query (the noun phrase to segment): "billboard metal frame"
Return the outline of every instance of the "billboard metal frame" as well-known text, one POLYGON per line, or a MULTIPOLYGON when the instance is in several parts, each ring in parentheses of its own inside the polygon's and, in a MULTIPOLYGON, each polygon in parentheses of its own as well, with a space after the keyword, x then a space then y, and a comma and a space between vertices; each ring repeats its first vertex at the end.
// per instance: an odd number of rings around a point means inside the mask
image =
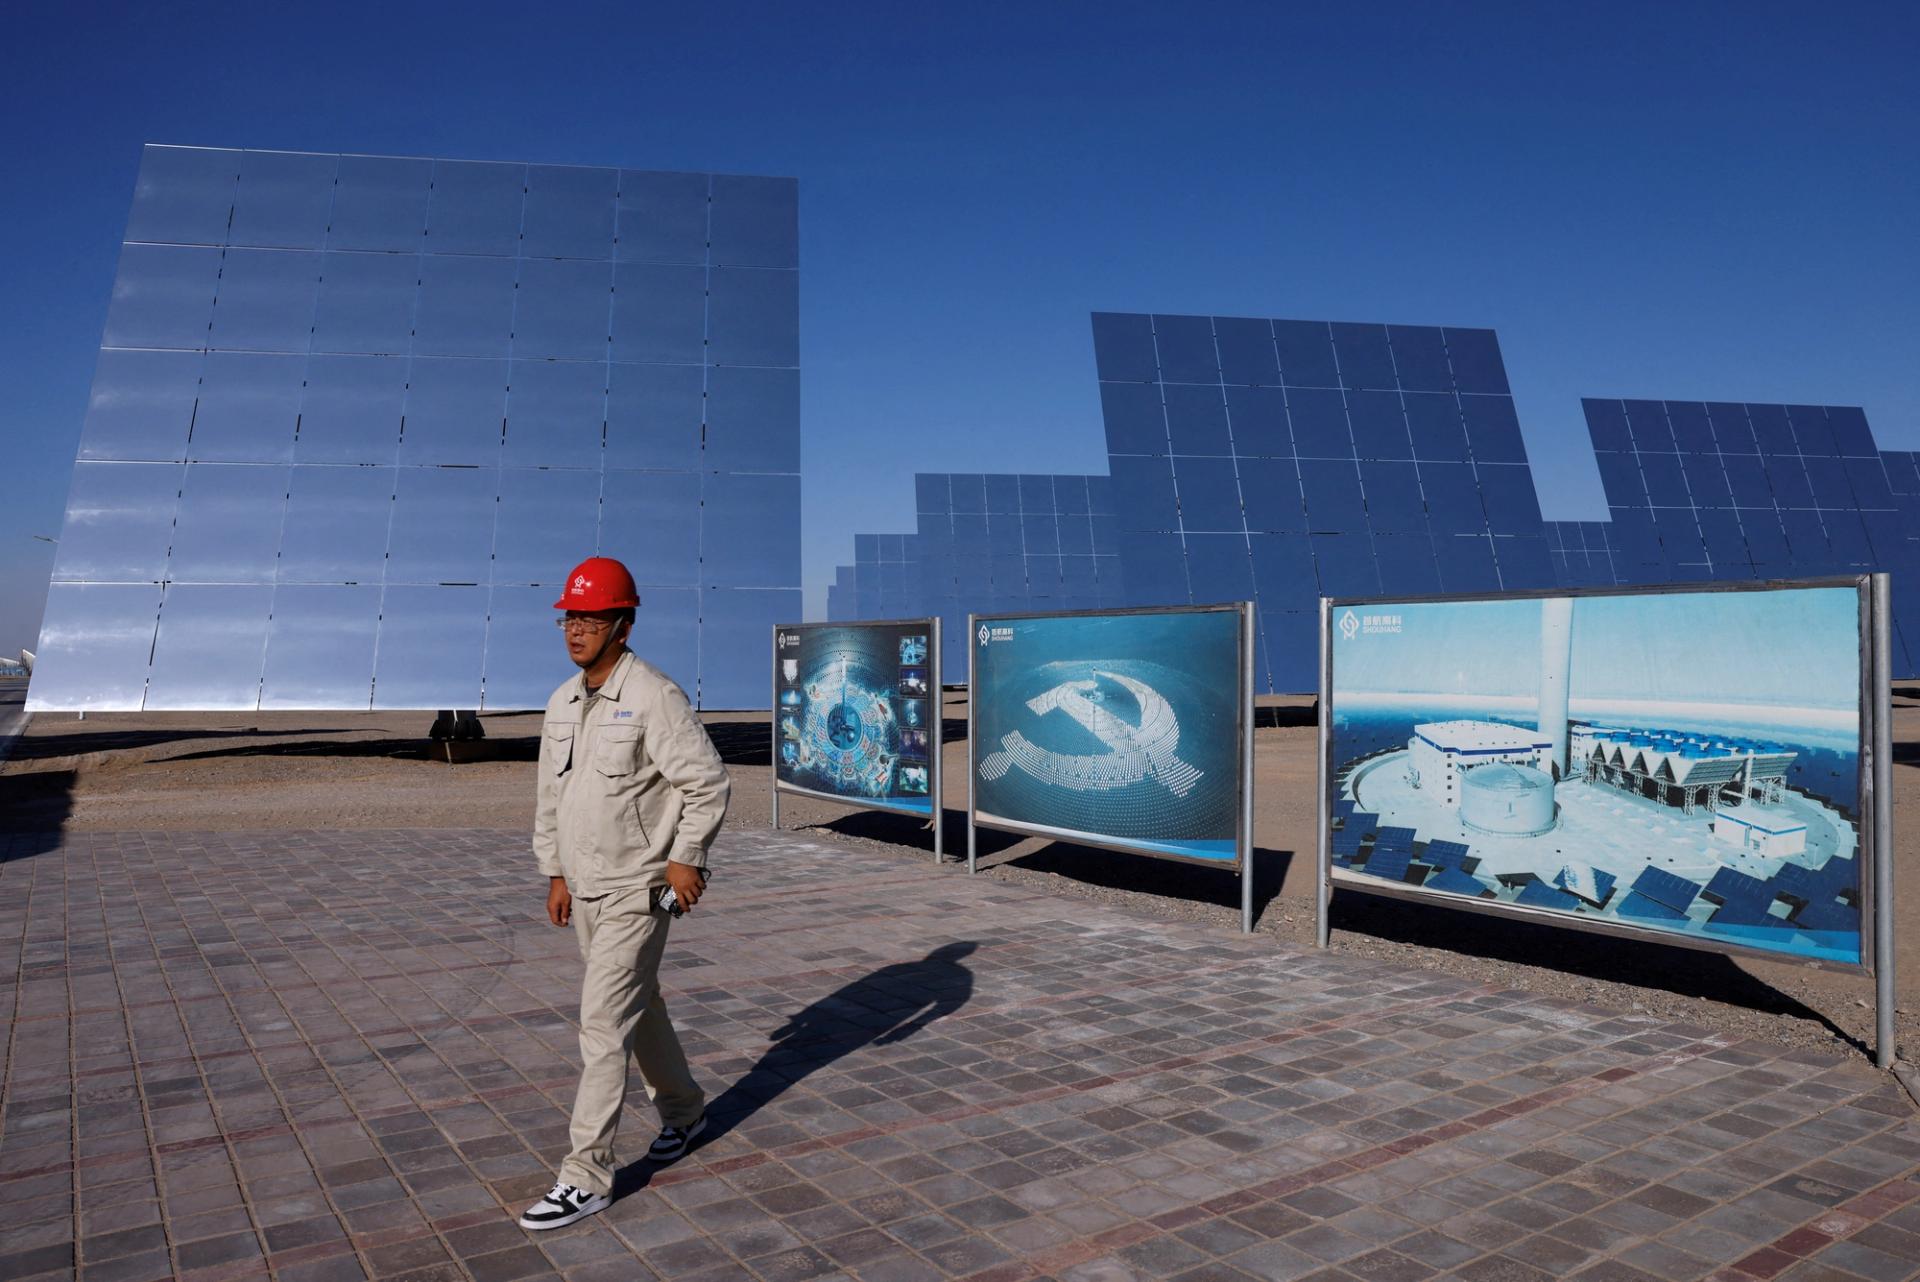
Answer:
POLYGON ((1876 1062, 1882 1069, 1892 1064, 1894 996, 1891 788, 1891 620, 1889 575, 1877 573, 1812 578, 1546 589, 1452 595, 1324 597, 1320 601, 1320 665, 1316 858, 1317 937, 1321 948, 1329 945, 1331 896, 1336 884, 1343 890, 1626 939, 1812 968, 1873 975, 1877 995, 1876 1062), (1336 609, 1414 604, 1773 591, 1846 587, 1858 593, 1859 679, 1857 818, 1862 886, 1860 962, 1855 963, 1803 957, 1752 946, 1576 917, 1550 910, 1505 903, 1492 903, 1408 887, 1363 884, 1335 874, 1331 859, 1331 786, 1336 768, 1332 758, 1333 620, 1336 609))
POLYGON ((966 824, 968 873, 977 872, 977 830, 982 828, 1061 841, 1088 847, 1237 872, 1241 886, 1241 930, 1250 934, 1253 928, 1253 684, 1254 618, 1252 601, 1205 605, 1007 613, 969 613, 967 629, 968 679, 966 824), (1172 853, 1083 832, 1001 819, 982 821, 976 806, 977 693, 975 632, 981 620, 1018 620, 1216 613, 1235 612, 1239 622, 1237 641, 1238 692, 1235 725, 1237 764, 1235 856, 1232 863, 1172 853))
POLYGON ((869 620, 841 623, 791 623, 774 625, 770 638, 772 690, 770 720, 771 828, 781 828, 780 797, 783 792, 858 809, 879 810, 928 820, 932 826, 934 862, 944 862, 942 769, 944 714, 942 705, 941 636, 939 616, 920 619, 869 620), (780 632, 832 628, 860 629, 907 628, 924 627, 928 633, 929 702, 934 709, 935 725, 929 728, 929 812, 924 812, 880 799, 852 798, 782 782, 779 771, 779 638, 780 632))

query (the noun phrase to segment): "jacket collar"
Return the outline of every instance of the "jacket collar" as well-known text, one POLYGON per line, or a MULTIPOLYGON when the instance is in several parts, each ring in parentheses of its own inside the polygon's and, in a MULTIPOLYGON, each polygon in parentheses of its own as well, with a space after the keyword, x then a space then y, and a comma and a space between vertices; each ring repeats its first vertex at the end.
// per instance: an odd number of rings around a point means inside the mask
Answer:
MULTIPOLYGON (((630 649, 623 653, 599 691, 600 699, 620 702, 622 690, 635 658, 630 649)), ((586 697, 585 672, 579 672, 573 679, 573 692, 571 702, 579 702, 586 697)))

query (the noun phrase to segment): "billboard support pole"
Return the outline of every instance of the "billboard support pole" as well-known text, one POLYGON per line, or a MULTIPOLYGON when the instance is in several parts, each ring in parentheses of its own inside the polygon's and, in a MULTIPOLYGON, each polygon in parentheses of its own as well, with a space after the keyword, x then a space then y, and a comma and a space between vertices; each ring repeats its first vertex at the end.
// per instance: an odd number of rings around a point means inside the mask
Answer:
POLYGON ((1319 690, 1317 714, 1317 771, 1315 885, 1316 917, 1316 942, 1319 948, 1328 948, 1330 939, 1330 889, 1329 884, 1331 815, 1329 805, 1330 699, 1330 607, 1328 598, 1322 597, 1319 602, 1319 690))
POLYGON ((770 762, 771 828, 776 830, 780 829, 780 792, 778 771, 780 747, 779 726, 780 709, 779 700, 779 682, 780 662, 778 650, 779 626, 775 625, 772 632, 772 662, 770 666, 772 685, 769 720, 770 744, 770 762))
POLYGON ((977 872, 977 835, 974 821, 975 807, 975 766, 974 762, 976 725, 975 721, 976 707, 975 650, 973 642, 976 616, 969 612, 966 639, 968 657, 966 777, 966 854, 967 868, 970 875, 977 872))
POLYGON ((1891 632, 1890 576, 1883 572, 1871 575, 1873 630, 1873 726, 1872 795, 1874 915, 1873 940, 1876 1016, 1875 1064, 1883 1071, 1894 1066, 1896 1048, 1895 1011, 1894 904, 1892 838, 1891 632))
POLYGON ((1243 933, 1252 933, 1254 926, 1254 810, 1253 799, 1254 777, 1254 620, 1252 603, 1246 602, 1240 605, 1241 689, 1241 784, 1239 826, 1241 911, 1241 928, 1243 933))
POLYGON ((945 862, 943 841, 944 821, 943 785, 944 729, 944 694, 942 666, 942 637, 940 616, 935 615, 930 618, 930 646, 929 663, 930 689, 928 702, 932 705, 934 724, 927 728, 931 736, 931 745, 928 754, 931 771, 931 809, 933 829, 933 860, 937 866, 945 862))

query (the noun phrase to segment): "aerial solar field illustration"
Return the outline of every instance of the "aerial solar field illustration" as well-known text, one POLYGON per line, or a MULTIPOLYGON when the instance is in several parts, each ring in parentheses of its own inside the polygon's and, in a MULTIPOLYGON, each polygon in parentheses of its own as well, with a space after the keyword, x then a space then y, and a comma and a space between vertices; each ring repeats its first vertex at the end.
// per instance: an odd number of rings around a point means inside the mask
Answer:
POLYGON ((935 742, 928 732, 928 624, 912 623, 797 625, 776 632, 778 783, 783 788, 924 814, 931 811, 929 752, 935 742))
POLYGON ((1861 951, 1859 592, 1851 586, 1343 606, 1332 608, 1331 856, 1336 884, 1481 901, 1819 961, 1859 963, 1861 951))
POLYGON ((1185 858, 1232 863, 1237 859, 1239 615, 1231 610, 977 619, 974 634, 974 791, 977 822, 1185 858))

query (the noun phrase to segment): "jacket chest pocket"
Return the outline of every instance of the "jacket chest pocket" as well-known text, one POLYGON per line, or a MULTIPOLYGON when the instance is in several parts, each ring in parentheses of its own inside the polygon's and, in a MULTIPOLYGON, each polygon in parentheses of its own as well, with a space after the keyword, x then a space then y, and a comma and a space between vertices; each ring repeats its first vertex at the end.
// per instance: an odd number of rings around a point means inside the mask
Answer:
POLYGON ((572 721, 546 721, 543 727, 541 750, 546 765, 555 775, 564 774, 571 768, 576 726, 572 721))
POLYGON ((610 725, 599 728, 594 746, 593 764, 602 775, 621 776, 633 774, 641 765, 641 736, 639 727, 631 725, 610 725))

